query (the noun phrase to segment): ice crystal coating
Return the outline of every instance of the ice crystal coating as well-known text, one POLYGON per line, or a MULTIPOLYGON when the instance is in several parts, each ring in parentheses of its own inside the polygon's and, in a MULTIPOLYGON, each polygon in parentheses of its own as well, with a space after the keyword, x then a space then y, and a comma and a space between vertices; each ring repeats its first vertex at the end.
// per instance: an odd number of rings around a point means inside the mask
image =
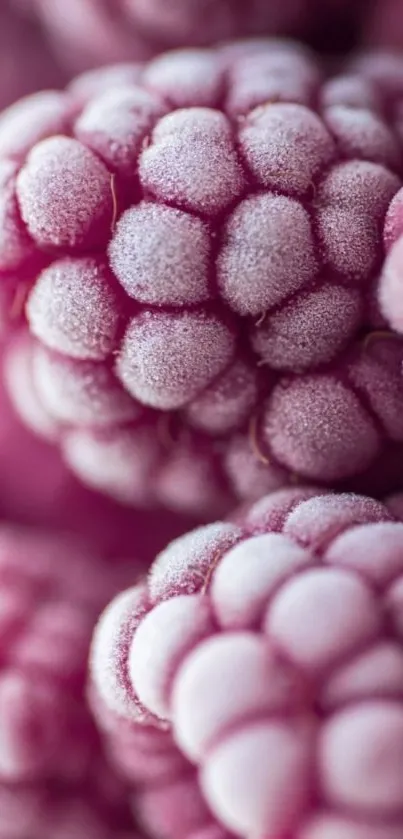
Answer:
POLYGON ((100 360, 107 357, 116 346, 119 317, 119 300, 105 262, 93 258, 57 260, 40 275, 30 297, 28 307, 31 330, 46 346, 73 358, 100 360))
POLYGON ((113 578, 113 569, 101 566, 103 579, 93 580, 93 571, 97 575, 97 559, 73 540, 16 529, 3 525, 0 535, 1 622, 2 636, 0 686, 1 724, 1 744, 0 775, 3 780, 13 782, 62 777, 79 767, 91 745, 92 734, 82 695, 84 683, 87 650, 93 622, 99 609, 119 583, 119 572, 113 578), (76 743, 74 733, 82 727, 86 737, 76 743), (78 747, 84 751, 81 758, 76 751, 78 747), (36 674, 33 684, 32 673, 36 674))
MULTIPOLYGON (((160 505, 212 518, 237 500, 251 501, 272 490, 310 479, 324 487, 365 491, 381 497, 400 488, 403 424, 401 266, 403 147, 401 126, 403 63, 397 56, 364 54, 341 64, 331 76, 316 58, 295 42, 263 40, 229 43, 213 49, 191 48, 164 53, 145 64, 124 64, 84 74, 62 92, 48 92, 16 104, 0 117, 0 320, 6 332, 22 322, 34 339, 27 350, 33 375, 28 422, 58 443, 66 461, 83 482, 127 504, 160 505)), ((18 362, 7 380, 15 403, 22 405, 18 362)))
POLYGON ((120 219, 109 249, 110 264, 116 276, 129 295, 142 303, 159 306, 170 305, 184 306, 202 302, 209 298, 208 277, 208 261, 210 246, 208 230, 199 219, 171 208, 145 203, 129 210, 120 219))
POLYGON ((403 527, 379 501, 353 494, 323 494, 312 488, 280 490, 236 514, 237 526, 218 522, 183 536, 157 558, 143 586, 118 596, 101 618, 93 640, 91 677, 93 710, 116 761, 134 785, 136 806, 152 838, 228 833, 240 837, 263 835, 268 838, 313 839, 344 837, 397 839, 402 828, 403 660, 403 527))

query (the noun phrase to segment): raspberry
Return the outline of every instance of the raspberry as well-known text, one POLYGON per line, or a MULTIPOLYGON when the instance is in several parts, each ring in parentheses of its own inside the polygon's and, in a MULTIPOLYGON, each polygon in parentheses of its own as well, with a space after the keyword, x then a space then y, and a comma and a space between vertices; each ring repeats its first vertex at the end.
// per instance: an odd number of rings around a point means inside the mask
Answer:
POLYGON ((105 565, 99 578, 94 581, 93 573, 97 565, 95 557, 72 541, 3 525, 0 536, 0 575, 2 579, 0 613, 2 630, 0 692, 1 718, 1 740, 0 777, 12 782, 67 775, 86 760, 93 736, 85 712, 82 696, 86 654, 93 621, 99 610, 122 579, 121 571, 105 565), (82 730, 87 733, 79 748, 69 742, 72 732, 82 730))
POLYGON ((127 577, 122 563, 114 566, 93 555, 87 547, 69 537, 3 524, 0 529, 0 801, 0 834, 18 839, 47 839, 84 834, 92 839, 108 839, 115 835, 128 839, 134 829, 128 805, 127 790, 108 765, 92 722, 85 699, 86 662, 93 624, 101 608, 127 577))
POLYGON ((396 839, 402 831, 403 655, 402 651, 403 527, 382 503, 361 495, 323 493, 303 487, 278 491, 235 514, 236 523, 211 524, 177 539, 157 558, 146 580, 121 595, 108 606, 94 634, 90 668, 92 708, 116 762, 135 790, 136 811, 151 837, 238 836, 263 835, 268 838, 315 839, 340 836, 396 839))
MULTIPOLYGON (((256 500, 263 494, 300 481, 383 496, 401 487, 399 464, 403 445, 401 368, 403 347, 400 337, 385 330, 385 282, 379 275, 395 276, 385 252, 399 235, 403 151, 399 117, 403 93, 403 61, 369 54, 341 64, 337 75, 325 78, 319 62, 298 44, 264 40, 232 43, 211 50, 191 49, 164 54, 146 64, 113 66, 76 79, 65 93, 44 93, 15 105, 0 118, 0 227, 3 318, 24 308, 31 337, 26 336, 25 360, 18 357, 18 341, 8 346, 8 387, 30 426, 57 442, 69 467, 88 485, 128 505, 158 505, 211 518, 229 510, 236 500, 256 500), (25 397, 27 367, 31 379, 29 404, 25 397)), ((393 328, 400 308, 392 288, 393 328)))

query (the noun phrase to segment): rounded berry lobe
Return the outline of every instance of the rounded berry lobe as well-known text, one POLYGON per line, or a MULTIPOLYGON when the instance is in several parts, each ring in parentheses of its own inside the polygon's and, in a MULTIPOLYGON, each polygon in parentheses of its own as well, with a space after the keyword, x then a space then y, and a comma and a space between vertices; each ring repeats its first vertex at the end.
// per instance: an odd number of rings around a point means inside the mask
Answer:
POLYGON ((302 545, 307 546, 319 553, 337 536, 345 530, 355 525, 381 522, 392 518, 383 504, 377 500, 364 496, 348 493, 342 494, 310 493, 309 497, 303 497, 300 503, 294 504, 282 526, 286 534, 302 545))
POLYGON ((167 108, 159 95, 138 86, 131 85, 126 87, 113 87, 105 92, 93 97, 81 113, 75 124, 74 130, 76 138, 100 157, 111 171, 130 177, 134 175, 139 155, 141 151, 143 142, 159 117, 163 115, 167 108))
POLYGON ((386 694, 391 698, 401 698, 403 690, 403 655, 400 646, 394 642, 385 641, 373 645, 369 649, 337 669, 334 675, 330 677, 320 698, 326 710, 332 711, 352 701, 358 701, 369 694, 376 698, 382 699, 386 694))
POLYGON ((235 349, 235 337, 223 320, 207 312, 161 313, 149 311, 137 316, 131 321, 126 332, 117 366, 117 371, 119 378, 132 395, 144 404, 164 410, 179 408, 187 403, 224 370, 231 360, 235 349))
POLYGON ((98 247, 107 240, 108 230, 112 220, 112 202, 111 177, 106 168, 90 150, 76 140, 60 135, 42 141, 33 147, 17 178, 17 194, 22 216, 28 231, 39 247, 59 251, 76 252, 92 246, 98 247))
POLYGON ((207 578, 211 566, 230 547, 239 539, 241 532, 234 524, 217 522, 199 528, 173 541, 156 559, 151 568, 148 583, 152 603, 158 602, 179 594, 192 594, 198 592, 207 578))
POLYGON ((388 254, 384 264, 381 276, 379 290, 379 298, 382 311, 391 327, 399 333, 403 334, 403 314, 402 299, 403 277, 403 238, 399 238, 391 248, 388 254))
POLYGON ((328 165, 335 154, 335 145, 322 120, 306 107, 296 104, 276 103, 258 107, 249 114, 240 132, 240 147, 248 166, 261 187, 302 197, 311 186, 318 173, 328 165))
POLYGON ((321 80, 321 70, 317 63, 303 47, 279 40, 267 41, 263 40, 249 46, 241 43, 237 53, 237 45, 233 46, 232 58, 236 59, 231 63, 231 53, 227 54, 230 59, 229 74, 230 84, 225 107, 232 116, 243 116, 257 107, 271 102, 289 103, 310 106, 318 92, 321 80))
POLYGON ((324 727, 319 746, 319 765, 323 780, 324 792, 329 802, 347 808, 362 809, 368 814, 381 812, 386 817, 401 814, 402 775, 403 710, 400 703, 382 700, 378 702, 366 702, 355 708, 339 712, 324 727))
POLYGON ((6 159, 0 159, 0 166, 0 276, 23 266, 29 260, 33 258, 34 251, 32 243, 21 221, 15 190, 16 179, 18 172, 18 166, 14 161, 6 159))
POLYGON ((41 91, 17 102, 4 111, 0 118, 0 157, 6 157, 22 161, 34 145, 47 138, 67 132, 69 128, 71 104, 67 96, 57 91, 41 91))
POLYGON ((358 290, 324 281, 311 291, 302 292, 272 314, 268 314, 261 325, 253 326, 251 330, 251 344, 262 361, 273 369, 301 372, 330 361, 342 351, 357 332, 362 321, 362 302, 358 290))
POLYGON ((343 570, 326 569, 325 571, 312 569, 284 586, 271 602, 263 624, 264 630, 269 638, 288 658, 308 673, 320 674, 323 668, 328 668, 375 638, 380 629, 381 617, 376 601, 370 589, 354 576, 343 570))
POLYGON ((217 279, 220 292, 231 308, 240 315, 260 315, 303 287, 316 276, 316 264, 309 216, 303 207, 294 199, 269 193, 253 196, 240 203, 229 219, 224 234, 224 244, 219 258, 217 279))
POLYGON ((327 265, 339 274, 357 283, 363 283, 371 276, 379 260, 381 240, 379 232, 379 221, 383 218, 394 195, 399 187, 399 179, 385 167, 371 162, 354 160, 336 164, 325 177, 319 187, 316 201, 318 205, 316 217, 317 231, 327 265))
MULTIPOLYGON (((400 239, 403 231, 402 62, 399 56, 366 54, 338 62, 333 72, 300 44, 273 39, 243 40, 203 50, 198 37, 185 48, 159 54, 150 61, 117 64, 85 73, 60 93, 51 90, 25 99, 0 116, 0 326, 7 332, 23 326, 51 356, 30 345, 37 381, 30 387, 34 424, 56 440, 68 465, 83 482, 128 504, 156 505, 195 514, 200 521, 224 514, 237 502, 258 500, 264 493, 310 480, 324 487, 366 491, 379 498, 400 488, 398 461, 403 443, 401 345, 389 328, 401 333, 400 239)), ((115 59, 123 2, 113 19, 86 0, 87 27, 115 59)), ((21 382, 7 377, 12 400, 20 405, 21 382)), ((144 18, 134 10, 130 2, 130 21, 144 18)), ((60 6, 58 29, 65 16, 60 6)))
POLYGON ((286 579, 299 571, 311 566, 312 558, 309 552, 281 534, 273 533, 264 533, 243 541, 225 553, 215 571, 211 587, 211 595, 215 611, 220 624, 227 629, 254 628, 262 618, 267 600, 286 579))
POLYGON ((211 751, 204 765, 201 780, 202 788, 213 810, 228 829, 244 836, 253 833, 272 836, 280 835, 297 825, 299 816, 310 797, 310 768, 312 744, 309 733, 294 722, 290 725, 282 721, 268 721, 241 728, 220 743, 211 751), (281 761, 276 757, 281 753, 281 761), (244 771, 239 772, 240 765, 244 771))
POLYGON ((145 611, 147 604, 147 593, 141 585, 137 585, 118 596, 103 614, 95 629, 90 659, 91 663, 91 678, 102 702, 104 702, 118 714, 122 714, 126 717, 138 716, 141 707, 134 693, 129 689, 128 666, 128 659, 131 641, 145 611))
POLYGON ((86 485, 111 497, 126 505, 148 507, 153 500, 151 477, 157 467, 159 458, 159 447, 154 431, 143 426, 135 427, 133 434, 130 426, 102 428, 84 428, 75 426, 67 431, 63 438, 63 454, 67 463, 86 485))
POLYGON ((185 595, 162 602, 146 615, 135 631, 129 654, 129 677, 140 700, 156 716, 164 719, 169 715, 171 683, 174 673, 187 650, 213 631, 214 626, 208 600, 202 595, 185 595), (155 647, 158 657, 153 658, 153 666, 150 672, 149 661, 150 642, 155 647))
POLYGON ((339 147, 345 155, 353 156, 360 159, 365 159, 388 166, 392 169, 400 169, 400 149, 395 136, 388 126, 386 121, 369 110, 338 105, 327 109, 324 116, 326 123, 331 130, 337 141, 339 147))
POLYGON ((245 718, 275 712, 285 706, 291 708, 297 703, 299 680, 289 667, 271 652, 263 638, 252 632, 245 631, 214 636, 199 644, 197 650, 181 665, 172 698, 172 712, 180 721, 176 730, 176 739, 185 753, 192 760, 200 761, 214 745, 218 736, 222 737, 223 727, 229 730, 242 723, 245 718), (210 691, 209 683, 212 678, 218 686, 213 695, 210 691), (241 671, 243 675, 242 682, 238 679, 241 671))
POLYGON ((203 302, 210 297, 209 282, 209 264, 210 240, 208 228, 201 220, 184 212, 162 205, 155 205, 150 202, 144 202, 124 212, 120 219, 109 246, 109 261, 115 275, 129 296, 141 303, 157 306, 185 306, 203 302))
POLYGON ((364 577, 368 584, 383 589, 392 583, 401 570, 401 562, 403 543, 403 526, 395 522, 375 522, 370 525, 359 525, 351 528, 337 537, 326 552, 326 561, 341 568, 347 568, 358 573, 364 577))
POLYGON ((106 358, 116 346, 120 318, 119 299, 107 266, 102 259, 91 257, 58 259, 41 273, 30 295, 27 305, 27 311, 31 332, 48 347, 73 358, 99 360, 106 358))
POLYGON ((195 107, 215 107, 222 96, 224 85, 223 69, 219 62, 214 61, 212 55, 201 49, 188 49, 184 48, 155 57, 145 68, 143 78, 145 84, 155 90, 178 108, 195 107))
POLYGON ((89 70, 80 74, 70 81, 67 90, 74 97, 74 101, 78 109, 85 106, 95 97, 102 94, 107 90, 118 89, 122 87, 133 86, 138 85, 141 80, 143 67, 140 63, 136 63, 132 61, 111 64, 89 70))
POLYGON ((192 426, 213 435, 225 434, 243 425, 249 416, 258 399, 259 388, 258 377, 252 365, 237 359, 210 386, 204 389, 200 396, 193 399, 186 411, 187 417, 192 426))
POLYGON ((12 405, 16 413, 24 422, 30 431, 49 442, 57 439, 59 432, 57 424, 50 416, 40 400, 33 379, 33 362, 32 341, 31 337, 24 334, 11 342, 5 353, 3 365, 3 376, 9 387, 12 405))
POLYGON ((109 368, 91 361, 79 364, 73 359, 53 353, 45 348, 38 346, 33 357, 33 370, 34 386, 42 404, 46 410, 58 423, 96 428, 108 427, 138 419, 143 414, 143 408, 135 403, 121 387, 109 368))
POLYGON ((402 374, 403 350, 403 342, 396 336, 386 333, 385 337, 377 340, 369 341, 365 352, 359 354, 349 368, 349 376, 350 380, 360 392, 364 394, 373 413, 392 441, 401 441, 403 432, 401 420, 403 405, 402 374))
POLYGON ((326 480, 330 483, 364 470, 379 451, 380 438, 372 419, 362 406, 354 392, 335 377, 325 374, 296 378, 287 383, 277 385, 268 401, 264 412, 262 434, 264 440, 279 462, 293 471, 308 475, 311 480, 326 480), (359 440, 355 432, 358 426, 360 430, 359 440))
POLYGON ((240 194, 244 184, 242 169, 236 155, 229 122, 222 112, 206 108, 188 108, 173 112, 159 121, 153 133, 151 143, 142 153, 139 163, 139 174, 143 189, 152 193, 157 200, 169 202, 183 209, 204 214, 209 218, 226 209, 240 194))

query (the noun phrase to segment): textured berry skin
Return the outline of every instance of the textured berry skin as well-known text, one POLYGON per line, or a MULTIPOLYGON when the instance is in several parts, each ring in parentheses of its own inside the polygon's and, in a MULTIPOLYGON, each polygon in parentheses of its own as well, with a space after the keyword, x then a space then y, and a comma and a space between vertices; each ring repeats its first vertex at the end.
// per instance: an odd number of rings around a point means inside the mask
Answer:
POLYGON ((0 534, 0 836, 9 839, 63 839, 85 836, 92 839, 111 839, 116 835, 124 839, 135 836, 125 787, 108 765, 87 707, 85 696, 86 663, 93 624, 102 607, 127 577, 123 564, 106 564, 70 537, 17 527, 1 523, 0 534))
POLYGON ((282 486, 304 480, 381 495, 400 487, 403 438, 402 341, 386 332, 377 297, 377 283, 385 255, 382 232, 401 187, 403 145, 399 117, 403 93, 403 62, 378 63, 370 56, 341 67, 338 75, 326 79, 318 62, 300 46, 277 41, 237 42, 215 50, 188 50, 166 54, 141 67, 124 65, 77 78, 65 93, 48 92, 20 103, 0 117, 0 266, 3 294, 12 289, 14 314, 27 289, 26 314, 31 335, 22 353, 9 349, 10 385, 16 404, 26 403, 21 388, 21 365, 34 385, 25 417, 30 424, 59 441, 65 460, 84 482, 131 506, 157 504, 205 515, 220 515, 235 499, 253 499, 282 486))
POLYGON ((192 837, 200 831, 209 835, 264 836, 268 839, 329 839, 333 837, 395 839, 402 834, 403 672, 403 526, 383 504, 362 495, 321 493, 304 487, 275 492, 236 514, 233 522, 210 524, 176 540, 156 559, 145 581, 117 597, 106 610, 96 629, 92 645, 90 692, 93 710, 115 760, 135 789, 136 811, 151 837, 192 837))

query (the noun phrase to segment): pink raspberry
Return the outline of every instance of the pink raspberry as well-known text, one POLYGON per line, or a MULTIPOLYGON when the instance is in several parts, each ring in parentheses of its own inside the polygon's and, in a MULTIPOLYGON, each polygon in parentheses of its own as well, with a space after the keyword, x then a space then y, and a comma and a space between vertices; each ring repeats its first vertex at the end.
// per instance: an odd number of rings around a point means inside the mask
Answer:
POLYGON ((401 369, 403 346, 398 336, 386 336, 377 298, 377 281, 386 255, 381 233, 401 187, 403 148, 398 116, 403 97, 403 62, 377 63, 370 55, 341 66, 339 74, 325 79, 319 62, 298 45, 276 41, 233 43, 213 50, 187 50, 166 54, 144 65, 114 67, 78 78, 65 93, 48 92, 16 104, 0 118, 0 269, 5 307, 29 291, 26 312, 31 336, 21 359, 9 347, 9 387, 30 425, 57 440, 66 461, 83 482, 131 506, 156 504, 211 517, 229 509, 235 498, 249 500, 299 480, 382 495, 401 486, 400 461, 403 441, 401 369), (30 400, 25 399, 23 371, 29 370, 30 400))
POLYGON ((218 523, 201 528, 172 543, 156 560, 146 581, 122 594, 107 608, 96 629, 91 655, 92 705, 115 760, 136 787, 136 809, 151 837, 264 836, 268 839, 398 839, 403 830, 402 798, 403 794, 403 527, 379 501, 353 494, 328 494, 301 488, 284 490, 265 497, 237 516, 238 524, 218 523))
POLYGON ((16 782, 59 777, 67 778, 82 772, 91 756, 96 741, 85 706, 83 691, 87 652, 93 624, 100 610, 127 577, 123 564, 106 563, 69 537, 52 535, 3 524, 0 530, 0 619, 1 631, 0 660, 0 738, 2 745, 0 752, 0 778, 5 781, 16 782))
POLYGON ((136 836, 126 786, 110 767, 88 710, 85 687, 88 650, 93 626, 98 614, 108 600, 128 579, 123 562, 107 563, 67 535, 54 535, 49 532, 8 525, 3 522, 0 531, 0 835, 12 839, 71 839, 85 836, 89 839, 128 839, 136 836))

